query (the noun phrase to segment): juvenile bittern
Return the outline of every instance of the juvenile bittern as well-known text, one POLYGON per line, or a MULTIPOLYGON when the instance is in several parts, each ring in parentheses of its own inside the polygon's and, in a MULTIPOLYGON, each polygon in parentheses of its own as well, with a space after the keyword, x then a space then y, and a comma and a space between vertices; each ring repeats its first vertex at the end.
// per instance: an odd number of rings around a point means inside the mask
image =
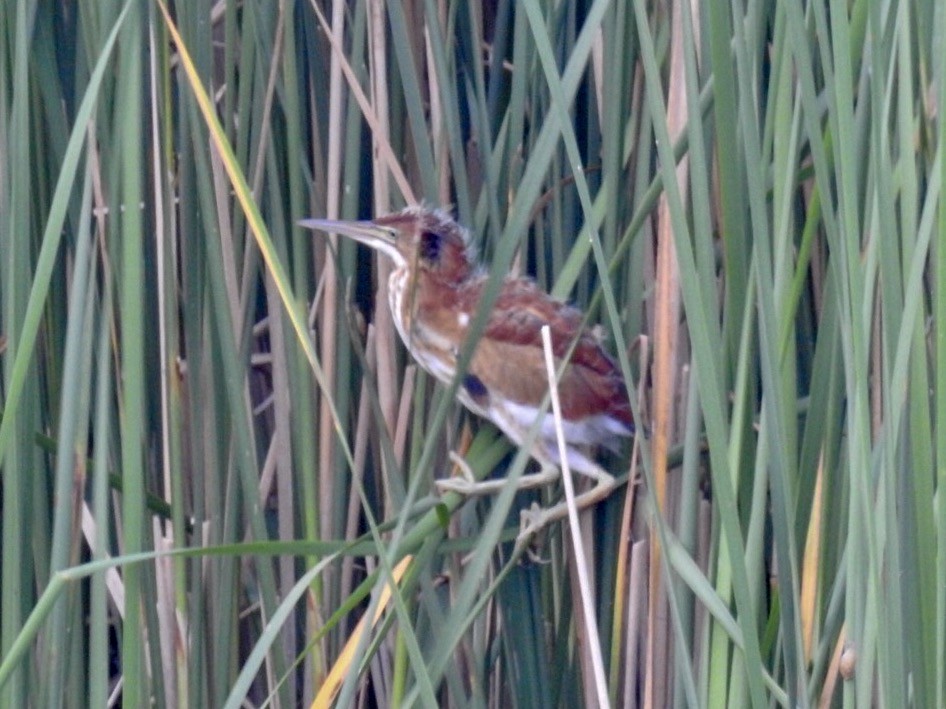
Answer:
MULTIPOLYGON (((542 466, 539 472, 521 476, 517 487, 525 489, 544 485, 556 479, 561 462, 552 415, 539 409, 549 390, 540 330, 548 324, 557 368, 572 350, 558 385, 569 468, 590 477, 596 484, 575 499, 580 509, 605 498, 614 486, 614 478, 591 459, 589 450, 597 445, 616 450, 619 438, 632 435, 634 428, 626 387, 616 365, 592 330, 582 327, 582 313, 539 289, 530 279, 509 276, 504 281, 458 391, 459 400, 470 410, 496 424, 516 445, 522 445, 537 417, 542 416, 541 428, 528 453, 542 466)), ((404 344, 420 365, 441 382, 450 383, 456 373, 456 364, 484 290, 488 275, 478 263, 468 232, 442 211, 415 205, 371 221, 303 220, 301 226, 345 235, 390 257, 396 265, 389 279, 389 302, 393 318, 404 344)), ((466 476, 437 480, 438 489, 470 495, 495 493, 503 486, 504 480, 475 482, 464 465, 466 476)), ((547 523, 568 514, 564 502, 547 510, 523 511, 523 536, 528 536, 547 523)))

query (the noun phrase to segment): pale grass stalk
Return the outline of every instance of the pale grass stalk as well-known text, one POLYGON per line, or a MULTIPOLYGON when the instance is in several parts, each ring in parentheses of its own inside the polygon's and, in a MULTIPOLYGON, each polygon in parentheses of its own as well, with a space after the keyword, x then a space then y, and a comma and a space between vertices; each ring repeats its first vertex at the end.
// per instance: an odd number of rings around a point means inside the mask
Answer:
MULTIPOLYGON (((588 553, 587 533, 590 531, 585 520, 579 518, 580 535, 576 543, 581 546, 585 554, 585 565, 579 569, 574 551, 565 551, 565 571, 569 592, 574 631, 574 645, 577 656, 579 671, 581 678, 582 706, 600 709, 599 691, 594 662, 589 651, 592 634, 586 622, 586 614, 584 608, 586 598, 595 598, 594 582, 589 577, 587 591, 581 587, 581 576, 588 576, 587 569, 595 568, 593 556, 588 553)), ((569 536, 575 545, 575 536, 571 532, 569 536)))
POLYGON ((637 694, 637 679, 639 675, 641 640, 646 628, 648 601, 647 597, 648 583, 648 558, 649 542, 643 539, 633 544, 630 551, 630 560, 627 608, 627 623, 624 635, 625 657, 623 665, 624 687, 622 707, 635 707, 634 698, 637 694))
POLYGON ((217 221, 221 251, 221 262, 223 266, 223 278, 226 289, 233 331, 238 334, 242 329, 241 300, 237 274, 238 269, 235 260, 235 252, 229 206, 230 198, 230 182, 223 166, 219 152, 211 139, 208 144, 213 182, 217 221))
MULTIPOLYGON (((149 46, 148 57, 149 85, 151 104, 156 109, 151 111, 151 139, 153 147, 152 180, 154 193, 155 249, 158 319, 160 396, 161 456, 165 500, 174 501, 174 480, 172 448, 172 424, 170 378, 178 374, 168 370, 172 352, 168 330, 169 316, 167 310, 168 301, 177 302, 173 294, 167 291, 168 276, 165 264, 178 264, 176 213, 174 209, 165 210, 167 199, 164 192, 166 176, 162 174, 164 163, 160 158, 163 154, 159 121, 159 105, 158 88, 161 84, 158 65, 156 29, 152 18, 148 21, 149 46)), ((167 560, 166 567, 174 582, 168 602, 173 602, 174 611, 171 621, 178 636, 177 641, 169 647, 174 664, 166 664, 166 684, 170 696, 176 698, 174 704, 186 707, 189 690, 189 649, 187 639, 188 620, 186 570, 186 562, 182 559, 167 560)), ((174 531, 167 538, 169 548, 175 544, 174 531)), ((160 539, 160 524, 156 523, 155 540, 160 539)), ((173 525, 169 520, 165 527, 173 530, 173 525)))
MULTIPOLYGON (((333 56, 338 58, 339 66, 345 77, 349 89, 359 105, 361 112, 373 135, 387 135, 381 131, 380 123, 368 99, 359 83, 344 51, 341 39, 332 34, 323 13, 314 0, 310 0, 310 4, 325 32, 333 50, 333 56)), ((377 156, 391 174, 406 203, 416 203, 416 198, 408 180, 395 155, 389 141, 379 138, 378 143, 379 152, 377 156)), ((326 213, 327 218, 337 218, 337 214, 326 213)))
MULTIPOLYGON (((81 527, 84 538, 94 556, 98 553, 97 558, 105 560, 111 556, 103 550, 98 549, 97 537, 99 525, 92 514, 87 502, 83 501, 81 508, 81 527)), ((119 617, 123 619, 125 611, 124 592, 124 586, 123 581, 116 567, 112 566, 105 571, 105 584, 119 617)))
MULTIPOLYGON (((256 157, 250 173, 250 187, 255 201, 259 202, 261 194, 267 148, 270 144, 271 116, 276 83, 281 65, 279 59, 282 55, 282 46, 284 39, 283 5, 279 5, 272 55, 276 59, 270 62, 269 71, 263 102, 262 115, 260 122, 261 132, 257 147, 256 157)), ((241 293, 240 312, 247 312, 246 300, 253 291, 253 279, 257 277, 258 264, 255 259, 249 257, 253 247, 251 241, 246 241, 240 292, 241 293)), ((270 312, 279 313, 279 294, 271 275, 267 272, 267 290, 272 292, 267 296, 271 305, 270 312)))
POLYGON ((811 662, 818 622, 817 611, 817 592, 819 584, 818 571, 818 561, 821 556, 823 543, 822 518, 824 471, 824 455, 823 450, 818 459, 818 466, 806 540, 805 541, 801 580, 800 599, 802 634, 804 646, 804 657, 806 664, 811 662))
MULTIPOLYGON (((325 374, 325 388, 321 393, 318 424, 319 452, 319 536, 330 539, 335 531, 331 529, 332 507, 335 499, 334 485, 335 436, 328 413, 329 400, 334 398, 336 387, 336 334, 338 326, 336 316, 339 287, 335 268, 325 267, 322 271, 323 300, 320 326, 321 358, 325 374)), ((343 59, 340 52, 333 52, 329 69, 329 103, 327 173, 325 215, 333 220, 338 218, 341 193, 341 155, 343 128, 343 109, 344 93, 341 78, 343 59)), ((332 23, 329 29, 320 13, 324 31, 332 42, 340 45, 344 37, 345 6, 340 0, 336 0, 332 5, 332 23)), ((329 234, 329 248, 334 254, 337 248, 337 235, 329 234)))
POLYGON ((831 662, 827 671, 818 704, 819 709, 829 709, 833 703, 833 698, 838 679, 840 679, 840 668, 842 656, 845 650, 846 634, 843 627, 838 636, 832 656, 831 662))
POLYGON ((561 476, 565 493, 573 549, 586 631, 587 651, 590 655, 598 704, 602 708, 610 706, 595 613, 587 562, 581 539, 581 533, 575 501, 575 492, 570 470, 562 425, 560 399, 559 401, 550 329, 546 324, 541 330, 554 420, 559 451, 561 476))
MULTIPOLYGON (((441 204, 447 204, 450 200, 450 162, 446 134, 443 127, 443 107, 441 99, 439 81, 430 41, 430 33, 428 25, 430 18, 428 17, 424 27, 425 58, 427 66, 427 74, 429 82, 430 114, 430 120, 432 143, 438 175, 438 193, 441 204)), ((437 3, 438 15, 437 20, 442 27, 445 22, 446 9, 443 0, 437 3)))
MULTIPOLYGON (((156 611, 159 622, 156 629, 158 640, 162 676, 169 706, 182 706, 182 699, 186 705, 186 699, 177 695, 178 682, 176 676, 176 649, 183 641, 177 621, 174 599, 174 565, 168 556, 159 556, 154 560, 155 570, 156 611)), ((154 551, 159 552, 167 552, 173 549, 173 536, 164 536, 160 519, 152 516, 152 532, 154 540, 154 551)))
MULTIPOLYGON (((386 57, 386 10, 381 0, 371 0, 368 4, 368 49, 369 71, 372 105, 378 120, 377 130, 372 130, 372 162, 375 167, 372 171, 374 198, 374 210, 376 214, 388 213, 391 207, 389 175, 381 158, 382 146, 390 143, 389 100, 387 82, 389 78, 386 57)), ((393 265, 388 258, 376 254, 378 287, 376 295, 375 326, 377 330, 377 389, 380 407, 388 434, 393 437, 396 425, 397 393, 397 359, 395 345, 396 336, 392 313, 386 306, 389 300, 388 281, 393 265)))
POLYGON ((310 335, 314 340, 314 330, 320 305, 321 305, 328 273, 332 269, 322 268, 317 276, 315 292, 310 306, 308 312, 307 323, 310 335))
MULTIPOLYGON (((653 432, 654 490, 652 490, 657 514, 665 514, 669 510, 667 497, 668 452, 675 435, 673 411, 676 389, 681 299, 678 266, 671 221, 669 201, 664 193, 658 204, 657 269, 655 289, 655 325, 653 432)), ((658 534, 651 533, 649 612, 645 690, 645 705, 660 705, 667 701, 671 678, 670 645, 667 624, 667 595, 661 591, 661 555, 658 534), (657 677, 657 668, 661 668, 662 677, 657 677)), ((675 141, 687 128, 688 110, 684 72, 682 10, 678 6, 672 10, 669 82, 667 104, 667 119, 668 131, 675 141)), ((688 159, 685 155, 676 166, 676 177, 680 193, 686 196, 688 184, 688 159)))
MULTIPOLYGON (((618 541, 617 568, 615 575, 614 600, 614 611, 612 615, 611 681, 612 692, 616 692, 619 679, 621 644, 623 638, 627 647, 627 640, 622 633, 626 630, 630 633, 629 620, 626 616, 631 599, 632 588, 643 577, 635 576, 633 563, 629 568, 630 555, 629 551, 637 486, 636 482, 638 471, 637 465, 640 452, 640 439, 635 434, 631 455, 631 461, 628 477, 628 488, 623 507, 618 541)), ((649 341, 646 335, 640 335, 638 339, 639 361, 639 371, 643 373, 649 372, 649 341)), ((647 376, 641 376, 637 388, 638 410, 642 418, 646 421, 647 411, 645 392, 647 381, 647 376)), ((625 677, 631 670, 630 666, 625 666, 625 677)), ((633 671, 636 677, 636 666, 633 671)))
POLYGON ((417 373, 417 365, 411 364, 405 367, 400 399, 394 432, 394 454, 398 465, 402 465, 405 458, 408 431, 411 421, 410 413, 417 373))
POLYGON ((108 709, 111 709, 111 707, 118 706, 119 702, 123 695, 124 687, 124 677, 121 677, 117 682, 112 692, 109 696, 107 704, 108 709))
MULTIPOLYGON (((292 401, 288 368, 289 356, 287 349, 286 336, 277 288, 271 274, 267 272, 265 279, 266 297, 270 305, 269 331, 272 362, 271 367, 274 428, 267 457, 267 463, 272 456, 276 477, 276 493, 278 508, 277 525, 279 538, 285 540, 295 538, 295 513, 294 476, 291 429, 292 401)), ((283 556, 278 560, 279 592, 283 596, 290 591, 295 581, 295 560, 288 556, 283 556)), ((295 623, 289 623, 284 627, 283 634, 287 655, 291 657, 295 651, 297 631, 295 623)), ((288 679, 290 694, 295 695, 296 676, 292 673, 288 679)), ((260 504, 265 505, 266 497, 261 497, 260 504)))
POLYGON ((267 449, 266 457, 263 464, 258 487, 258 493, 260 504, 263 504, 270 494, 271 494, 277 470, 277 449, 279 436, 274 434, 267 449))
MULTIPOLYGON (((276 32, 272 54, 276 59, 270 62, 270 66, 263 103, 262 118, 260 122, 261 130, 256 157, 250 176, 251 187, 254 199, 259 203, 265 164, 266 150, 270 144, 271 120, 272 108, 275 89, 281 63, 279 59, 282 55, 282 45, 284 41, 284 24, 283 20, 284 4, 279 4, 276 25, 276 32)), ((278 304, 278 299, 270 301, 278 304)), ((252 263, 248 260, 247 267, 252 263)), ((270 312, 278 312, 277 309, 270 312)))

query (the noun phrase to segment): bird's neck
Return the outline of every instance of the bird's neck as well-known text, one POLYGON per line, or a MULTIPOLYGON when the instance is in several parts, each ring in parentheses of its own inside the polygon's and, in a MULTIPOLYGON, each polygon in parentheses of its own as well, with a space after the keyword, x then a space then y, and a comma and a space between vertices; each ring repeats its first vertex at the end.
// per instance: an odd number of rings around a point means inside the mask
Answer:
POLYGON ((447 382, 454 376, 456 357, 463 345, 470 321, 475 314, 482 286, 472 282, 451 286, 430 278, 414 278, 410 269, 405 267, 393 271, 389 279, 389 299, 392 315, 399 333, 406 347, 426 370, 442 381, 447 382))

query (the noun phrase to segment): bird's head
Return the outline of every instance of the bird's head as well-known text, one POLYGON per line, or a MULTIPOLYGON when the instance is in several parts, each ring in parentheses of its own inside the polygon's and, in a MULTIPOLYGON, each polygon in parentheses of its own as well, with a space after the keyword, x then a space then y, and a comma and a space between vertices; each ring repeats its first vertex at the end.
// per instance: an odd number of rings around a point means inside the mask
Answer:
POLYGON ((326 232, 342 234, 389 256, 398 268, 410 268, 415 270, 418 276, 425 275, 446 285, 458 285, 475 274, 477 262, 467 231, 442 210, 418 206, 410 206, 400 211, 368 221, 342 221, 311 219, 299 221, 301 226, 326 232))

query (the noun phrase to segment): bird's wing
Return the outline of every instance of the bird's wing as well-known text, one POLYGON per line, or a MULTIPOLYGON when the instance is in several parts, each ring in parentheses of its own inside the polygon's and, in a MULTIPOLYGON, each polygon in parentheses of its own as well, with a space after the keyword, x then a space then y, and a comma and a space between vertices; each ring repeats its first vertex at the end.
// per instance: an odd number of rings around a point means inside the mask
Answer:
POLYGON ((526 279, 510 279, 504 285, 491 314, 470 369, 482 379, 498 368, 515 368, 520 372, 522 395, 531 399, 539 389, 543 397, 546 390, 543 348, 541 333, 542 326, 550 325, 553 353, 558 360, 564 358, 575 343, 568 366, 559 384, 559 393, 565 418, 576 419, 600 414, 613 417, 630 430, 633 424, 623 379, 616 365, 590 330, 582 326, 582 316, 578 310, 550 296, 526 279))
POLYGON ((570 360, 574 366, 588 369, 598 374, 606 375, 617 370, 613 360, 605 351, 597 337, 588 329, 583 326, 581 313, 575 308, 547 294, 530 281, 524 279, 508 280, 497 300, 486 328, 485 336, 542 348, 541 328, 546 325, 550 327, 553 352, 556 358, 564 358, 575 343, 570 360))

